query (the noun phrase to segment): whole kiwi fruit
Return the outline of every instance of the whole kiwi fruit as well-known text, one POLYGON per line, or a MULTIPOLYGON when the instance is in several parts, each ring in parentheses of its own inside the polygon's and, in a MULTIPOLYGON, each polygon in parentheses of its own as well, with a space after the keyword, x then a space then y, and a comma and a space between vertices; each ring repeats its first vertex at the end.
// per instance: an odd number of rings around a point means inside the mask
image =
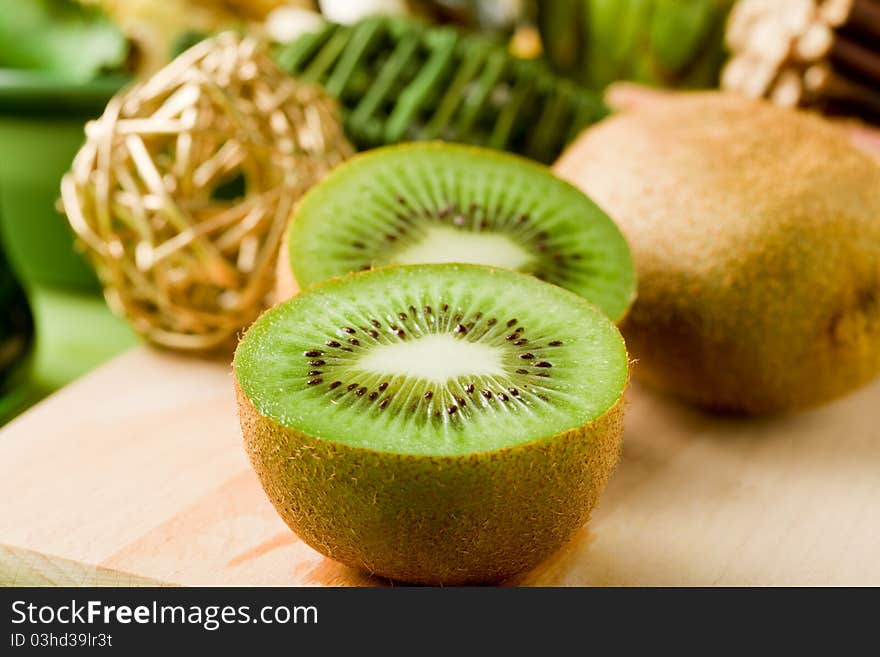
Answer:
POLYGON ((640 282, 638 299, 621 327, 632 355, 638 360, 635 376, 696 405, 723 412, 755 414, 782 412, 823 403, 865 384, 880 371, 880 166, 851 144, 843 130, 820 117, 720 93, 685 94, 611 119, 584 133, 556 164, 555 172, 583 189, 618 222, 632 249, 640 282))

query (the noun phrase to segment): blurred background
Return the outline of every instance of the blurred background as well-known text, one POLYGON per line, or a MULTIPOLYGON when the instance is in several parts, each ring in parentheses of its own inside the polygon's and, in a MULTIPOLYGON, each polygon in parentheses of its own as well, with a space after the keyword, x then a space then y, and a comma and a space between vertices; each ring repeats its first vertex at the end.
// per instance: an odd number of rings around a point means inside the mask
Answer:
POLYGON ((880 111, 880 30, 876 0, 841 2, 829 0, 359 0, 0 0, 0 359, 0 425, 36 401, 140 341, 128 324, 110 311, 97 278, 60 209, 60 181, 83 142, 86 122, 101 115, 110 99, 132 81, 153 75, 180 53, 207 36, 229 29, 255 34, 270 45, 272 56, 286 74, 321 85, 340 102, 346 135, 360 149, 394 141, 438 137, 505 148, 549 164, 578 131, 609 114, 608 87, 623 80, 658 89, 723 88, 789 106, 802 106, 864 122, 875 122, 880 111), (442 111, 449 93, 464 89, 482 99, 470 118, 453 120, 442 111), (404 107, 414 99, 432 110, 430 120, 404 107), (366 112, 382 84, 383 113, 366 112), (405 126, 395 126, 399 114, 409 117, 405 126))

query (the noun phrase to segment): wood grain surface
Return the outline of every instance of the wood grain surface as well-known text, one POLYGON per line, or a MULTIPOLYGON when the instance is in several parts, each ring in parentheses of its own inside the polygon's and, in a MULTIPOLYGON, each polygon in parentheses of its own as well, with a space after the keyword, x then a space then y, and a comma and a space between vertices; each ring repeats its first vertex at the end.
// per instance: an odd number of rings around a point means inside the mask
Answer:
MULTIPOLYGON (((59 392, 0 431, 0 573, 19 572, 2 583, 52 583, 62 564, 75 563, 106 583, 151 580, 170 584, 339 585, 388 584, 325 559, 297 539, 285 526, 268 503, 242 450, 228 363, 195 360, 138 347, 59 392)), ((591 523, 563 550, 534 571, 509 583, 529 585, 880 585, 880 381, 833 405, 789 417, 761 420, 712 418, 635 386, 630 390, 623 460, 591 523)), ((95 581, 78 574, 63 581, 95 581)))

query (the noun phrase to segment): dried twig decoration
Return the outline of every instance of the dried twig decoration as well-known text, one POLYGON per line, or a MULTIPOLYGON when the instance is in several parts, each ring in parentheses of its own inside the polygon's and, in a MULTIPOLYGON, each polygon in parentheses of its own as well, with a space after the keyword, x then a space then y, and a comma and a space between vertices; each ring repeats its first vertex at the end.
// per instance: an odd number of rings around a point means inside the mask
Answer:
POLYGON ((301 85, 278 69, 255 40, 227 33, 193 47, 151 78, 114 98, 101 118, 86 125, 87 140, 62 183, 62 199, 68 218, 97 269, 110 307, 127 317, 139 333, 158 345, 184 350, 210 350, 230 344, 238 331, 259 315, 273 286, 274 262, 284 227, 296 200, 331 168, 353 152, 343 134, 335 103, 317 88, 301 85))
POLYGON ((722 76, 722 87, 753 97, 766 97, 783 106, 808 106, 831 111, 857 114, 872 120, 880 119, 880 0, 739 0, 731 13, 727 28, 726 40, 732 54, 722 76))

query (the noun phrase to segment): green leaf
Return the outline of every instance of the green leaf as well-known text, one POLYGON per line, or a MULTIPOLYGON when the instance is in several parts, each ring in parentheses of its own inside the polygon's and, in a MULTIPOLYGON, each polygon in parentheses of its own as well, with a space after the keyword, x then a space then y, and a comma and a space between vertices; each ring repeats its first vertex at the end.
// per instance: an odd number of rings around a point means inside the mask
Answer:
POLYGON ((99 10, 82 6, 70 0, 0 0, 0 67, 50 72, 67 81, 89 81, 104 72, 120 72, 124 67, 128 53, 128 42, 117 27, 99 10))

